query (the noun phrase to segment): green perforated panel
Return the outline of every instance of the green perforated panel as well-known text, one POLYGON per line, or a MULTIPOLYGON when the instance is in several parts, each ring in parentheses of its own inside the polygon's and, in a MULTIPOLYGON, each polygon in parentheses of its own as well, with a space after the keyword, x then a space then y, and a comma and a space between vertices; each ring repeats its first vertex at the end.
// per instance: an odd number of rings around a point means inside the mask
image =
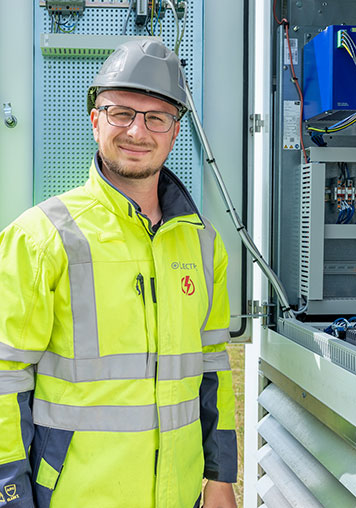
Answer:
MULTIPOLYGON (((96 148, 92 135, 90 120, 86 110, 86 92, 106 56, 94 54, 69 54, 61 50, 56 54, 49 50, 50 38, 42 35, 51 33, 52 22, 48 12, 37 2, 35 9, 35 142, 34 169, 34 199, 35 203, 84 183, 88 175, 88 170, 96 148)), ((188 115, 181 122, 181 131, 174 149, 167 162, 167 166, 181 178, 199 206, 201 202, 201 182, 202 162, 200 146, 188 115)), ((180 51, 180 57, 187 60, 186 73, 196 104, 197 109, 201 113, 202 77, 202 0, 196 0, 190 3, 187 25, 180 51)), ((95 36, 86 44, 101 47, 107 43, 100 40, 105 36, 121 36, 128 8, 106 7, 87 7, 73 34, 95 36)), ((172 12, 168 10, 162 22, 162 40, 173 49, 176 37, 176 28, 172 12)), ((136 28, 132 13, 127 26, 127 35, 147 35, 146 28, 136 28)), ((71 34, 65 36, 69 42, 65 45, 70 47, 71 34)))

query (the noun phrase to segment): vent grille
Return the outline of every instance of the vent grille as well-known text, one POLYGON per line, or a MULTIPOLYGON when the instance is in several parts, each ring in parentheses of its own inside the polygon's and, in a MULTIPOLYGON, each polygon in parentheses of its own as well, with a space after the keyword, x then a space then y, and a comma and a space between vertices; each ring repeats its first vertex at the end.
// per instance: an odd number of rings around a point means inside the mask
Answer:
POLYGON ((322 414, 317 418, 305 409, 272 382, 263 390, 258 399, 260 404, 268 414, 261 419, 258 425, 258 432, 266 443, 258 452, 258 461, 265 475, 259 480, 258 491, 265 504, 273 508, 289 506, 297 508, 318 508, 322 506, 352 508, 356 507, 356 478, 355 474, 356 452, 355 448, 321 422, 322 414))
POLYGON ((302 166, 301 179, 301 222, 300 235, 301 233, 300 242, 300 294, 304 296, 308 299, 309 295, 310 273, 310 241, 311 219, 311 166, 309 165, 302 166))

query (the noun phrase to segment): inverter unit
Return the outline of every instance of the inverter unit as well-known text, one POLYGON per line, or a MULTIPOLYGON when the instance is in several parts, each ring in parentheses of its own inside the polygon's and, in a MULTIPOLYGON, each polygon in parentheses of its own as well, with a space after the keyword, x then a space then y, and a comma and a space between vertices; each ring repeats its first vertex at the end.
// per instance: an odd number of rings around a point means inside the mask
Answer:
POLYGON ((331 25, 317 35, 304 46, 304 65, 303 84, 304 106, 304 119, 316 121, 320 120, 337 122, 356 112, 356 26, 331 25))

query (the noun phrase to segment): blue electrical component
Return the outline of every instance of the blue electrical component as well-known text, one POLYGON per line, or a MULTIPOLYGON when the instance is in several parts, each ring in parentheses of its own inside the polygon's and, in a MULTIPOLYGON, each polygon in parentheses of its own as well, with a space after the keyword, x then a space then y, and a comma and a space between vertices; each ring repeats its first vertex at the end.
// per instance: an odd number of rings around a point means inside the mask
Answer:
POLYGON ((356 112, 356 26, 332 25, 317 35, 304 46, 304 62, 303 85, 304 107, 304 120, 314 119, 313 121, 323 120, 338 121, 356 112))

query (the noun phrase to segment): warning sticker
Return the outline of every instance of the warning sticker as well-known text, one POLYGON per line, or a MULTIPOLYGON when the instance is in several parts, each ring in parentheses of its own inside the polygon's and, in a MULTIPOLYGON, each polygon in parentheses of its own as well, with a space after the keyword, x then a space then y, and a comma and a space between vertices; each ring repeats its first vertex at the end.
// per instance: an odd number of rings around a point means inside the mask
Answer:
MULTIPOLYGON (((298 39, 290 39, 291 52, 292 56, 292 60, 294 65, 298 65, 298 39)), ((288 45, 286 38, 284 41, 284 64, 286 65, 290 65, 290 57, 288 45)))
POLYGON ((300 101, 284 101, 283 108, 283 149, 288 150, 300 150, 300 136, 299 132, 300 112, 300 101))

